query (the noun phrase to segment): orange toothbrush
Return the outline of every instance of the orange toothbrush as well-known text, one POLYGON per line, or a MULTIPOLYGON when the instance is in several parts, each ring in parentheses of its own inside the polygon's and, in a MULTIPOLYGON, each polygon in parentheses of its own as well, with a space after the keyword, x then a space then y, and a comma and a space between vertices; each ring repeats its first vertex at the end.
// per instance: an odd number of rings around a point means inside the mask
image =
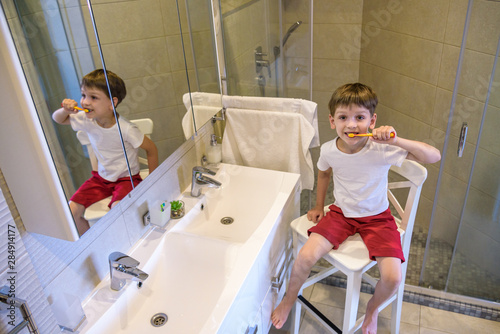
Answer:
MULTIPOLYGON (((85 111, 87 113, 91 111, 88 109, 84 109, 77 106, 75 106, 74 109, 81 110, 81 111, 85 111)), ((61 103, 61 107, 63 107, 63 103, 61 103)))
MULTIPOLYGON (((358 134, 349 133, 348 136, 349 137, 351 138, 356 137, 370 137, 374 135, 372 133, 358 134)), ((392 133, 391 132, 390 137, 394 137, 394 133, 392 133)))
POLYGON ((81 110, 81 111, 85 111, 87 113, 91 111, 88 109, 84 109, 76 106, 75 108, 74 106, 74 109, 81 110))

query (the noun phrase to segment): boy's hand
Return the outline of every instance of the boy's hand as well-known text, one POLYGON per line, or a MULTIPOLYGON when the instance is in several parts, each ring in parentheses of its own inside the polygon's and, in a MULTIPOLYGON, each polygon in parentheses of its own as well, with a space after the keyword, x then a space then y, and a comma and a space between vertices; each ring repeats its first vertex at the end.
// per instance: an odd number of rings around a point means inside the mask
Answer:
POLYGON ((323 217, 324 215, 324 210, 321 206, 321 208, 317 208, 315 207, 313 208, 307 212, 307 217, 309 221, 313 221, 312 222, 317 224, 323 217))
POLYGON ((394 144, 397 140, 397 135, 395 129, 391 126, 381 126, 381 127, 374 129, 373 128, 371 140, 381 143, 386 144, 394 144), (393 137, 391 137, 391 133, 394 133, 393 137))
POLYGON ((67 113, 72 114, 77 113, 78 111, 78 110, 74 108, 78 106, 78 104, 75 100, 69 99, 64 99, 61 104, 61 105, 67 113))

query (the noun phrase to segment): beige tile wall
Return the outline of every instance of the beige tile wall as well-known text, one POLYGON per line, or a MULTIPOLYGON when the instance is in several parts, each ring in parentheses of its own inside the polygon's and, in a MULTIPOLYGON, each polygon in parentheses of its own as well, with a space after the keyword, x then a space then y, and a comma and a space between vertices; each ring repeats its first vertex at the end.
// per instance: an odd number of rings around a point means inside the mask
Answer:
POLYGON ((319 128, 321 143, 335 138, 335 132, 331 130, 328 121, 328 102, 334 89, 345 83, 358 81, 359 75, 360 58, 359 37, 361 32, 363 0, 338 0, 334 1, 326 0, 314 0, 313 21, 313 101, 318 104, 318 112, 319 128))

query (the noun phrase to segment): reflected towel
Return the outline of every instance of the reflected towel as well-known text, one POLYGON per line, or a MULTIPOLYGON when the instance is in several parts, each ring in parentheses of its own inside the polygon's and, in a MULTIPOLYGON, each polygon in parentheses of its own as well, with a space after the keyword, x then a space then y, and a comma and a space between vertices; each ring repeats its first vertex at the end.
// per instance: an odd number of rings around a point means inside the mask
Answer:
POLYGON ((195 124, 197 129, 198 129, 207 122, 218 112, 223 108, 219 107, 198 106, 193 106, 194 110, 195 123, 193 119, 193 112, 190 106, 182 120, 182 126, 183 130, 186 140, 193 136, 195 132, 195 124))
POLYGON ((320 146, 317 113, 317 104, 314 102, 302 99, 287 98, 265 97, 230 96, 222 96, 222 105, 227 108, 273 111, 296 113, 303 115, 308 122, 313 126, 315 133, 310 148, 316 147, 320 146))
POLYGON ((228 163, 301 174, 301 189, 313 189, 314 183, 314 174, 312 160, 309 148, 315 136, 315 130, 302 114, 228 108, 226 112, 226 124, 222 144, 223 162, 228 163))
POLYGON ((214 107, 218 107, 222 108, 221 94, 210 93, 198 92, 192 92, 190 97, 190 93, 185 93, 183 96, 183 102, 187 111, 191 105, 191 100, 193 105, 197 105, 214 107))
POLYGON ((183 103, 185 106, 187 111, 182 120, 182 127, 186 139, 189 139, 195 132, 195 128, 194 124, 196 124, 196 128, 198 129, 208 121, 219 111, 222 109, 221 94, 194 92, 190 94, 189 93, 183 94, 183 103), (193 122, 193 113, 191 107, 191 102, 194 110, 194 118, 195 122, 193 122))

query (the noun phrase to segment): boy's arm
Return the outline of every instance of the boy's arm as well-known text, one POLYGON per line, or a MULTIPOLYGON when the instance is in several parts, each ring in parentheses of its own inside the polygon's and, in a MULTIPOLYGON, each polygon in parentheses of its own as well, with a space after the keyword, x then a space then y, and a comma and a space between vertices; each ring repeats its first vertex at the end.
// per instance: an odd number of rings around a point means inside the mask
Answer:
POLYGON ((401 138, 396 138, 398 139, 395 145, 400 147, 408 151, 407 159, 416 161, 420 163, 433 163, 437 162, 441 159, 441 155, 439 150, 432 146, 422 142, 401 138))
POLYGON ((158 166, 159 161, 158 160, 158 153, 157 148, 153 141, 145 135, 144 138, 143 142, 140 147, 146 151, 147 158, 148 162, 149 174, 151 174, 158 166))
POLYGON ((316 203, 315 207, 308 211, 307 217, 311 222, 317 223, 323 218, 324 214, 324 204, 329 183, 331 178, 332 170, 331 168, 325 171, 318 170, 317 190, 316 203))
POLYGON ((69 99, 65 99, 62 103, 62 108, 61 108, 57 110, 52 114, 52 118, 56 123, 60 124, 69 125, 70 123, 70 114, 75 114, 79 111, 73 108, 77 106, 78 106, 77 102, 73 100, 69 99))
POLYGON ((382 126, 372 131, 373 136, 372 139, 377 142, 397 146, 408 151, 407 159, 416 161, 420 163, 435 163, 441 159, 440 151, 436 148, 423 142, 406 139, 397 136, 395 129, 391 126, 382 126), (390 137, 390 133, 394 133, 394 137, 390 137))

